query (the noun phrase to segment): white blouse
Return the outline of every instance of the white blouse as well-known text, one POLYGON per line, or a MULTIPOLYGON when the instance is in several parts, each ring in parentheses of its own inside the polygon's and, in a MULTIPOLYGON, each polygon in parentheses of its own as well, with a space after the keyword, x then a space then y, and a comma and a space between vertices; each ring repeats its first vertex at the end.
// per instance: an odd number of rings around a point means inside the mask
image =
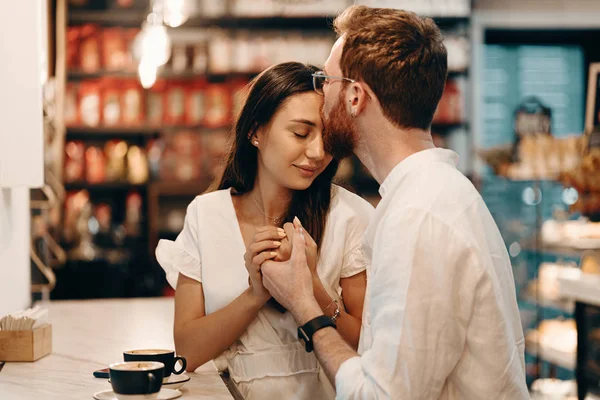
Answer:
MULTIPOLYGON (((188 207, 184 227, 175 241, 160 240, 156 252, 157 259, 165 272, 169 283, 175 289, 179 272, 203 284, 206 315, 225 307, 248 288, 248 275, 243 257, 246 250, 229 189, 197 196, 188 207)), ((228 369, 240 392, 246 400, 273 398, 298 399, 330 399, 335 397, 335 392, 319 366, 314 353, 307 353, 297 338, 297 325, 289 312, 281 313, 268 305, 259 312, 258 316, 236 343, 214 361, 220 370, 228 369)), ((339 279, 352 276, 366 270, 367 261, 362 252, 363 237, 373 211, 372 206, 360 197, 340 187, 334 186, 332 190, 332 200, 316 269, 325 288, 332 297, 339 300, 342 295, 339 279)))

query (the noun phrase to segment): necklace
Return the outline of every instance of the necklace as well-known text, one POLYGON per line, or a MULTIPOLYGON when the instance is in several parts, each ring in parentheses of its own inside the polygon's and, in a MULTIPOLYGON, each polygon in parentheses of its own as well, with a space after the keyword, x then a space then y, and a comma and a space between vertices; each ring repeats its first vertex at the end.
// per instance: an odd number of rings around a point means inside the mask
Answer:
POLYGON ((282 219, 282 217, 273 217, 266 215, 260 206, 253 193, 252 196, 252 197, 254 201, 257 208, 262 215, 271 220, 272 220, 275 225, 279 225, 281 223, 282 219))

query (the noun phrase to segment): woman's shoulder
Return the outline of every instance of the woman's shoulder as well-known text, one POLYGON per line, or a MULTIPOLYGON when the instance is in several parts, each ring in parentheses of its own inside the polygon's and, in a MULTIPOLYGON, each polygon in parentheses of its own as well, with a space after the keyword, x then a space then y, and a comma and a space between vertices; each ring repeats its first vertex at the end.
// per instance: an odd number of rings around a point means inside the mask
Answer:
POLYGON ((190 207, 200 207, 204 208, 209 207, 216 207, 220 208, 225 206, 227 204, 225 200, 227 200, 230 195, 230 189, 222 189, 201 194, 196 196, 192 202, 190 203, 190 207))
POLYGON ((332 200, 330 210, 330 217, 335 219, 342 218, 345 220, 357 220, 368 224, 374 212, 374 208, 368 201, 356 194, 338 185, 332 185, 332 200))

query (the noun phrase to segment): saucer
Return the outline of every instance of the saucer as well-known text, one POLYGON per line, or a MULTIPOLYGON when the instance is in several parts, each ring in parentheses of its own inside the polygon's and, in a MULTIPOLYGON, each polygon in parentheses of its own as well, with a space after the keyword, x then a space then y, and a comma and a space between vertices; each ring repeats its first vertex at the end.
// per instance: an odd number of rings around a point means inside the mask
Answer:
POLYGON ((167 379, 165 382, 164 380, 162 386, 163 388, 174 389, 178 389, 191 379, 188 375, 184 374, 179 375, 171 374, 167 379))
MULTIPOLYGON (((131 399, 140 400, 144 399, 165 400, 169 400, 178 398, 182 396, 182 392, 178 390, 174 389, 162 389, 158 392, 158 396, 152 397, 152 395, 131 395, 131 399)), ((97 400, 118 400, 117 395, 111 390, 105 390, 93 394, 93 398, 97 400)))

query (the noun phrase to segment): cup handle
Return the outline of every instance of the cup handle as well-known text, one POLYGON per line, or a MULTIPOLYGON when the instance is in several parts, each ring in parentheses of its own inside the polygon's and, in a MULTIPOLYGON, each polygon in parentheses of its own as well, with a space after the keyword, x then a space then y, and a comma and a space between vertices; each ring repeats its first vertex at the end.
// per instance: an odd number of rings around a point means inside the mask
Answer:
POLYGON ((184 357, 178 356, 176 358, 175 356, 174 368, 173 366, 174 370, 173 373, 177 375, 178 375, 184 372, 186 368, 187 365, 186 360, 184 357), (182 366, 180 370, 175 370, 175 366, 177 362, 177 361, 181 361, 182 366))
POLYGON ((152 387, 156 379, 154 375, 152 373, 148 373, 148 387, 146 393, 147 394, 151 393, 152 387))

